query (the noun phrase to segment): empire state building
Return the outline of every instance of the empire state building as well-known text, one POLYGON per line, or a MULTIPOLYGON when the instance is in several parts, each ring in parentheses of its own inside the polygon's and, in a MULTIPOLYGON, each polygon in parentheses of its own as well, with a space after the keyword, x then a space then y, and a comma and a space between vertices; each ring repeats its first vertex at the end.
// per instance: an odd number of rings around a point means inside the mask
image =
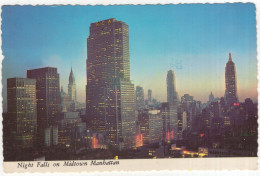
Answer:
POLYGON ((231 53, 229 53, 229 60, 226 65, 225 72, 225 83, 226 87, 225 94, 225 99, 228 105, 231 105, 237 102, 238 102, 237 91, 237 79, 235 63, 232 60, 231 53))

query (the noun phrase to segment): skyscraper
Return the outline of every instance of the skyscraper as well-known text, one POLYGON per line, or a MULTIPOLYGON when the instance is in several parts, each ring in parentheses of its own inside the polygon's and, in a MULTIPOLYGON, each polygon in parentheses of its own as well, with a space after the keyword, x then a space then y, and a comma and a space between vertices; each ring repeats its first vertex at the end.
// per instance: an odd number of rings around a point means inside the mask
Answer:
POLYGON ((167 76, 167 102, 169 102, 171 104, 175 103, 173 102, 175 101, 179 98, 178 97, 176 89, 176 80, 174 72, 171 70, 169 70, 167 76))
POLYGON ((148 102, 151 103, 152 101, 152 90, 150 89, 148 89, 148 102))
POLYGON ((71 70, 69 78, 68 90, 68 94, 70 99, 70 101, 75 101, 77 100, 76 97, 77 99, 76 94, 76 87, 75 78, 71 67, 71 70))
POLYGON ((134 86, 130 80, 129 46, 128 27, 124 22, 118 21, 113 18, 91 24, 90 29, 90 34, 87 40, 87 75, 86 98, 86 112, 88 127, 95 132, 105 133, 110 144, 116 147, 130 148, 135 146, 135 105, 134 86))
POLYGON ((136 110, 139 110, 144 109, 145 105, 144 98, 144 91, 142 87, 138 86, 136 86, 136 110))
POLYGON ((36 135, 37 123, 36 95, 36 79, 16 78, 8 78, 7 81, 7 92, 8 124, 8 129, 11 135, 12 136, 8 136, 13 140, 12 143, 15 147, 22 148, 32 147, 36 135))
POLYGON ((167 86, 167 101, 169 104, 169 120, 170 126, 168 130, 172 133, 173 133, 172 138, 175 139, 177 138, 178 128, 178 108, 179 102, 177 93, 176 88, 176 81, 174 72, 171 70, 169 70, 167 74, 167 80, 166 78, 167 86))
POLYGON ((236 68, 234 62, 232 60, 231 53, 229 53, 229 60, 226 65, 225 72, 225 83, 226 87, 225 94, 225 99, 228 105, 232 105, 233 103, 238 102, 237 91, 237 81, 236 68))
POLYGON ((209 102, 213 102, 214 100, 215 99, 213 93, 212 95, 212 91, 209 96, 209 102))
POLYGON ((57 68, 46 67, 44 68, 40 68, 31 70, 27 70, 27 77, 30 78, 36 79, 36 88, 37 110, 37 131, 39 139, 39 145, 43 145, 44 143, 44 130, 49 127, 55 125, 55 119, 59 113, 60 111, 60 107, 61 101, 60 103, 59 75, 57 72, 57 68))

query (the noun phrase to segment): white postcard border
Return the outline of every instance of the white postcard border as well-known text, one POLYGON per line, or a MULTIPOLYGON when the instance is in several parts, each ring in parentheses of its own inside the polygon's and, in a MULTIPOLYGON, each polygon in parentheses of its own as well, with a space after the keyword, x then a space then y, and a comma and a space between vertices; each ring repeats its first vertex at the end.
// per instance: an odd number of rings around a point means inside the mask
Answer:
MULTIPOLYGON (((135 172, 130 175, 155 175, 162 175, 167 169, 166 175, 172 175, 178 173, 178 175, 189 175, 192 173, 198 175, 203 175, 201 171, 193 171, 196 170, 222 170, 220 171, 203 172, 204 174, 229 175, 258 175, 260 166, 259 157, 244 158, 207 158, 163 159, 158 159, 154 160, 150 159, 117 160, 121 163, 118 165, 111 165, 103 167, 99 166, 88 166, 83 169, 76 166, 72 166, 67 168, 64 167, 54 168, 53 163, 64 163, 64 161, 48 161, 52 167, 49 168, 39 168, 35 167, 34 169, 28 168, 27 170, 20 168, 17 169, 18 162, 3 162, 3 155, 0 155, 0 160, 2 167, 0 167, 1 175, 6 173, 15 172, 17 173, 10 175, 18 175, 18 173, 25 172, 29 173, 36 172, 40 173, 44 172, 48 172, 48 176, 52 172, 63 172, 54 174, 59 175, 66 172, 91 172, 97 176, 98 172, 108 171, 105 175, 117 175, 113 171, 124 171, 124 172, 131 171, 150 171, 148 172, 135 172), (172 170, 184 170, 187 172, 175 172, 172 170), (185 162, 186 167, 183 166, 185 162), (256 170, 254 171, 247 171, 249 170, 256 170), (234 170, 231 173, 230 170, 234 170), (155 172, 160 171, 162 172, 155 172)), ((260 15, 259 13, 260 5, 257 1, 251 0, 231 0, 227 1, 223 0, 213 0, 215 1, 199 0, 194 1, 192 0, 144 0, 109 0, 111 1, 101 0, 88 1, 78 0, 42 0, 38 1, 32 0, 5 0, 0 2, 0 6, 7 5, 114 5, 133 4, 137 5, 154 4, 168 4, 191 3, 224 3, 241 2, 245 3, 250 2, 254 3, 256 6, 257 32, 257 46, 259 45, 259 25, 260 15)), ((2 141, 2 122, 0 128, 0 135, 2 141)), ((0 144, 0 152, 3 153, 3 148, 0 144)), ((1 61, 4 59, 1 52, 0 57, 1 61)), ((0 93, 2 93, 2 84, 0 84, 0 93)), ((260 48, 257 47, 257 54, 260 52, 260 48)), ((2 96, 0 96, 0 100, 2 103, 2 96)), ((258 54, 256 59, 260 59, 258 54)), ((91 162, 93 160, 87 160, 87 162, 91 162)), ((1 38, 0 40, 0 46, 2 43, 1 38)), ((258 82, 258 91, 259 89, 259 80, 258 82)), ((2 105, 0 108, 2 114, 2 105)), ((116 161, 114 160, 105 160, 108 161, 116 161)), ((100 162, 104 160, 96 160, 100 162)), ((259 61, 258 63, 258 69, 259 67, 259 61)), ((258 73, 258 79, 259 77, 259 71, 258 73)), ((78 162, 80 160, 74 160, 78 162)), ((27 161, 22 163, 28 163, 27 161)), ((99 173, 103 175, 104 173, 99 173)), ((31 162, 34 163, 38 162, 31 162)))

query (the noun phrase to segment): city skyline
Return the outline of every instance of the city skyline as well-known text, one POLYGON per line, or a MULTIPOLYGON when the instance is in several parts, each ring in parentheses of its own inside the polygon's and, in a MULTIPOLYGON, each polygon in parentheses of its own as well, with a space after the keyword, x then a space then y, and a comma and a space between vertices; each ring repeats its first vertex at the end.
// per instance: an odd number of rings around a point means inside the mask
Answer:
POLYGON ((167 100, 166 74, 171 69, 175 72, 177 89, 180 97, 187 93, 193 96, 197 100, 206 102, 211 91, 215 97, 223 97, 225 90, 225 83, 224 79, 225 71, 224 67, 228 59, 228 53, 232 52, 232 59, 236 63, 238 82, 238 92, 239 100, 243 101, 247 96, 257 101, 256 56, 256 37, 255 20, 254 5, 250 4, 242 5, 238 4, 188 5, 179 5, 155 6, 138 7, 130 6, 111 6, 105 7, 101 6, 92 8, 79 6, 73 7, 64 6, 60 7, 3 7, 3 54, 5 58, 3 62, 3 86, 4 101, 6 96, 6 79, 12 77, 25 77, 25 70, 48 66, 57 67, 60 74, 61 86, 67 87, 70 68, 72 66, 76 80, 78 98, 79 102, 85 102, 86 73, 85 69, 86 53, 86 41, 90 24, 96 21, 104 20, 113 17, 121 21, 125 21, 129 26, 130 67, 131 79, 135 85, 143 87, 147 100, 147 90, 152 89, 153 97, 163 102, 167 100), (134 11, 147 14, 139 19, 131 16, 126 12, 134 11), (34 17, 30 22, 25 20, 34 12, 34 17), (221 13, 223 9, 229 14, 227 19, 221 13), (149 15, 155 8, 159 14, 149 15), (206 18, 199 18, 207 13, 211 14, 206 18), (14 62, 22 66, 17 68, 14 62), (85 11, 89 13, 89 16, 85 16, 85 11), (94 11, 103 11, 103 13, 98 13, 94 11), (177 12, 178 18, 174 17, 177 12), (26 42, 24 37, 29 38, 26 42), (14 24, 18 30, 14 29, 14 24), (211 7, 215 10, 210 11, 211 7))
MULTIPOLYGON (((78 16, 80 9, 76 12, 66 5, 52 12, 53 8, 38 7, 36 18, 43 17, 46 21, 33 24, 25 20, 21 22, 17 16, 7 15, 9 24, 18 29, 18 31, 6 30, 4 35, 11 40, 4 40, 4 55, 8 53, 4 61, 3 79, 7 78, 7 83, 2 91, 7 91, 7 104, 8 111, 3 113, 3 131, 4 161, 43 160, 72 160, 106 159, 178 158, 227 157, 257 157, 257 137, 258 103, 251 100, 257 98, 253 85, 257 84, 255 70, 252 69, 256 61, 252 58, 246 59, 256 52, 253 47, 256 39, 252 35, 252 23, 256 20, 242 18, 241 10, 255 10, 254 6, 237 4, 231 6, 214 4, 213 9, 211 5, 171 6, 156 6, 159 16, 155 15, 152 18, 139 14, 141 22, 121 10, 151 11, 153 7, 147 5, 145 9, 131 6, 120 6, 116 17, 111 16, 90 22, 85 29, 88 37, 83 36, 74 43, 70 43, 82 29, 78 26, 70 26, 72 31, 67 38, 67 27, 61 24, 77 18, 73 14, 78 16), (72 51, 79 50, 77 43, 81 41, 85 39, 86 52, 83 73, 81 69, 83 58, 76 58, 72 51), (18 76, 21 69, 26 73, 26 78, 16 78, 11 68, 16 68, 18 76), (70 75, 63 81, 66 71, 70 61, 70 75), (59 53, 56 57, 48 58, 49 51, 59 53), (21 41, 20 31, 28 34, 21 41), (167 20, 176 16, 172 13, 180 13, 177 19, 167 20), (63 91, 64 82, 68 86, 67 93, 63 91), (19 55, 29 59, 19 61, 19 55), (220 26, 215 24, 223 17, 220 26), (85 93, 80 92, 84 83, 85 93), (226 13, 221 17, 220 9, 226 13), (239 53, 247 54, 243 58, 239 53), (164 17, 168 19, 155 21, 164 17), (131 52, 131 41, 134 48, 131 52), (206 94, 208 99, 202 99, 206 94), (197 14, 202 17, 196 19, 197 14), (172 57, 178 55, 177 60, 172 57), (26 61, 26 68, 22 65, 26 61), (10 36, 13 31, 14 36, 10 36)), ((34 11, 33 7, 25 6, 29 9, 21 14, 34 11)), ((83 11, 92 14, 90 8, 85 7, 83 11)), ((17 14, 21 11, 14 8, 10 10, 17 14)), ((118 6, 110 7, 104 10, 112 9, 116 10, 118 6)), ((97 17, 83 18, 91 20, 97 17)))

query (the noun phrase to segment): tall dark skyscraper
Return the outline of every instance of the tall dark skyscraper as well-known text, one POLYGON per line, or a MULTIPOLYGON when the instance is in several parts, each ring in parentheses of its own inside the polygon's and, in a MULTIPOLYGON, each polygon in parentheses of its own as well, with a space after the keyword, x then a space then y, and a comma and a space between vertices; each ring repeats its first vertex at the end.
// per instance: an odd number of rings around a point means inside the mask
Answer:
POLYGON ((136 110, 139 110, 144 109, 145 105, 144 98, 144 91, 143 87, 137 86, 136 87, 136 110))
POLYGON ((40 68, 31 70, 27 70, 27 78, 31 78, 36 79, 36 88, 37 110, 37 131, 39 139, 39 145, 43 145, 44 141, 44 130, 49 127, 55 125, 55 119, 59 113, 60 111, 60 94, 59 75, 57 72, 57 68, 46 67, 44 68, 40 68))
POLYGON ((178 128, 178 108, 179 102, 177 93, 176 88, 176 80, 174 72, 171 70, 169 70, 167 74, 166 83, 167 81, 167 100, 169 108, 169 122, 168 120, 169 125, 168 132, 173 133, 172 137, 169 139, 175 139, 177 138, 178 128))
POLYGON ((70 101, 75 101, 77 100, 76 97, 77 99, 76 94, 76 87, 75 78, 71 67, 71 70, 69 78, 68 90, 68 94, 70 99, 70 101))
POLYGON ((25 148, 32 147, 36 135, 37 123, 36 95, 36 79, 16 78, 8 78, 7 81, 7 102, 8 114, 7 118, 8 124, 7 122, 8 129, 10 136, 7 136, 12 139, 12 144, 16 147, 21 148, 25 148))
POLYGON ((87 75, 86 98, 86 109, 87 123, 90 130, 101 133, 105 133, 110 144, 116 147, 123 148, 130 148, 135 146, 135 101, 134 86, 130 80, 129 46, 128 25, 123 22, 115 20, 114 18, 90 24, 90 34, 87 40, 87 75))
POLYGON ((237 81, 236 68, 234 62, 232 60, 231 53, 229 53, 229 60, 226 65, 225 72, 225 83, 226 87, 225 94, 225 99, 227 103, 227 104, 231 105, 236 102, 238 102, 237 91, 237 81))

